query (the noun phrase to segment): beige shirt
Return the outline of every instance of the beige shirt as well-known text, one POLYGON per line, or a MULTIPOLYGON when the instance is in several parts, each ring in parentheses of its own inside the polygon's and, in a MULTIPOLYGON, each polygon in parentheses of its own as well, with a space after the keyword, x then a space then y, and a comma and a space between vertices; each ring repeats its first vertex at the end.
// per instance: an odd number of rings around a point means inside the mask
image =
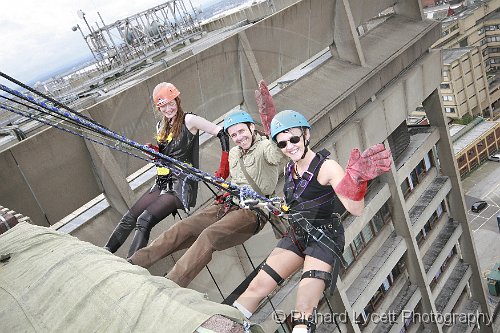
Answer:
POLYGON ((232 148, 229 153, 229 158, 231 182, 239 186, 250 186, 242 170, 240 163, 240 157, 243 156, 243 162, 248 174, 260 188, 264 195, 272 195, 275 191, 281 167, 281 163, 285 160, 285 156, 275 144, 265 137, 256 134, 255 142, 245 154, 239 146, 232 148))

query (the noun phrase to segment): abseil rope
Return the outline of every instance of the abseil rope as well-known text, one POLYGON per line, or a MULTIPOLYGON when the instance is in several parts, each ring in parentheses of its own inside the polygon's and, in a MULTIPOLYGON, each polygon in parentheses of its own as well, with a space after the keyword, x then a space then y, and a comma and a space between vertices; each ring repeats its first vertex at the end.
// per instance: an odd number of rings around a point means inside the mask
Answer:
MULTIPOLYGON (((105 146, 112 146, 116 145, 116 141, 102 135, 79 125, 79 124, 71 120, 67 120, 59 115, 53 115, 43 109, 29 105, 15 99, 0 95, 0 97, 14 103, 18 104, 15 109, 13 105, 8 106, 0 104, 0 108, 33 120, 35 120, 45 124, 62 130, 89 140, 94 142, 98 142, 98 140, 109 142, 105 146), (26 109, 38 112, 36 113, 30 113, 26 109), (86 136, 77 132, 87 133, 86 136), (26 108, 23 111, 19 106, 26 108), (61 122, 57 123, 57 119, 61 120, 61 122), (95 136, 95 139, 91 138, 95 136)), ((139 156, 135 154, 132 155, 144 160, 149 161, 148 159, 139 156)), ((117 148, 120 151, 130 155, 130 152, 117 148)))
MULTIPOLYGON (((89 120, 89 121, 94 122, 91 118, 86 117, 86 116, 81 114, 56 100, 25 84, 6 74, 0 71, 0 76, 3 77, 9 81, 31 92, 44 99, 61 108, 65 109, 69 112, 77 115, 81 118, 89 120)), ((105 128, 102 124, 101 127, 105 128)))
MULTIPOLYGON (((20 104, 28 108, 23 113, 0 103, 0 108, 13 112, 38 121, 100 144, 112 149, 119 151, 144 160, 148 160, 125 149, 138 150, 154 157, 158 164, 168 166, 174 173, 185 175, 185 179, 189 179, 209 183, 221 190, 229 192, 233 196, 239 197, 240 202, 244 203, 247 200, 256 200, 266 203, 266 207, 274 213, 279 214, 279 210, 274 206, 272 200, 260 195, 248 187, 239 187, 231 183, 200 170, 166 155, 159 153, 145 145, 140 144, 103 126, 97 122, 89 118, 75 112, 67 107, 68 111, 63 110, 15 90, 0 83, 0 89, 23 100, 35 105, 40 108, 36 108, 22 103, 20 104), (87 133, 93 133, 94 136, 99 135, 98 139, 93 139, 86 135, 78 133, 74 130, 66 128, 62 123, 57 125, 37 114, 32 113, 33 110, 52 116, 58 119, 67 121, 78 126, 87 133), (104 143, 103 139, 110 140, 111 143, 104 143), (126 146, 118 147, 121 143, 126 146)), ((0 75, 17 84, 21 83, 0 72, 0 75)), ((37 90, 30 88, 29 90, 33 92, 37 90)), ((37 92, 38 96, 44 94, 37 92)))

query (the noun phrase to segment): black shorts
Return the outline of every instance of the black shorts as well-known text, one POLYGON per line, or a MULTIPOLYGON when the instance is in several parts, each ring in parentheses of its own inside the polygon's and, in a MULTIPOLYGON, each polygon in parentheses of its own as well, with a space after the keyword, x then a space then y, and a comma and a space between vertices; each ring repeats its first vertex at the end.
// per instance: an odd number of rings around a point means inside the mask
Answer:
MULTIPOLYGON (((320 260, 332 266, 333 266, 336 259, 338 259, 336 254, 324 244, 316 241, 310 236, 305 248, 303 250, 299 244, 303 244, 303 242, 297 243, 292 230, 284 236, 278 243, 276 247, 292 251, 304 259, 306 255, 320 260)), ((343 251, 345 242, 344 231, 342 226, 334 232, 326 231, 325 234, 332 240, 333 240, 340 250, 341 254, 343 251)))

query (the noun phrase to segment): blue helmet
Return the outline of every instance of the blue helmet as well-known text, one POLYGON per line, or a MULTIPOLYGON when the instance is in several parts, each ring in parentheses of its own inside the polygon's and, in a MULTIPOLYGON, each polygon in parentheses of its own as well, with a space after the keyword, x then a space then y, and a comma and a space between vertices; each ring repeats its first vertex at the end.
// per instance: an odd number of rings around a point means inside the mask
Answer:
POLYGON ((280 133, 291 128, 300 127, 304 127, 309 128, 311 127, 309 123, 304 116, 300 113, 296 111, 292 110, 285 110, 280 112, 274 116, 271 122, 270 128, 271 132, 271 138, 276 142, 276 136, 280 133))
POLYGON ((223 123, 224 131, 227 133, 228 128, 234 125, 241 123, 255 123, 253 119, 248 112, 247 112, 242 109, 238 109, 240 110, 233 111, 224 118, 224 125, 223 123))

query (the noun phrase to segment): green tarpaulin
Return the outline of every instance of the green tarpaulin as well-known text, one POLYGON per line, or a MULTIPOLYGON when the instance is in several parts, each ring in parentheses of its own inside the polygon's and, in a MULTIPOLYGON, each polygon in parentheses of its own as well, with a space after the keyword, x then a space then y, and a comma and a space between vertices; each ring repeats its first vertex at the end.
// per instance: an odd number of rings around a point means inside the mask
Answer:
MULTIPOLYGON (((219 314, 240 322, 243 318, 239 311, 231 307, 212 302, 206 299, 204 295, 193 290, 181 288, 165 278, 152 276, 146 269, 132 265, 102 249, 73 237, 47 228, 22 223, 0 236, 0 256, 10 255, 10 259, 0 262, 0 332, 174 332, 178 333, 193 332, 212 315, 219 314)), ((253 328, 253 332, 261 332, 260 328, 253 328)))

